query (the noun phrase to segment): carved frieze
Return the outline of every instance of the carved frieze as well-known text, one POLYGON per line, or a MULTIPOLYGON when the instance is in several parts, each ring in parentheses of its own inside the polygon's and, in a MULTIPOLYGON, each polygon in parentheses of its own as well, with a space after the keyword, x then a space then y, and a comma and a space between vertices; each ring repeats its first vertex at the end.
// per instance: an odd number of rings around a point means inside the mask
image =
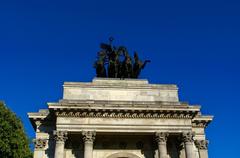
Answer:
POLYGON ((143 118, 147 119, 156 118, 170 119, 168 118, 183 119, 190 119, 194 117, 195 115, 195 113, 190 111, 169 111, 171 110, 165 111, 154 111, 128 110, 102 110, 96 111, 86 110, 70 111, 64 110, 66 111, 57 111, 54 113, 58 116, 63 117, 85 117, 104 118, 143 118))

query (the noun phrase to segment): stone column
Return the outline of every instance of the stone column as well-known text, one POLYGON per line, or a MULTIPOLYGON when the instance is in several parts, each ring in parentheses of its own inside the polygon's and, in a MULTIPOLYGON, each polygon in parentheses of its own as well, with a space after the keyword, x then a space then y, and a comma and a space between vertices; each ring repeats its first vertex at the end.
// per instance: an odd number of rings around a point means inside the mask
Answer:
POLYGON ((158 152, 159 158, 168 158, 167 151, 167 141, 168 133, 167 133, 159 132, 161 133, 157 133, 155 134, 157 143, 158 143, 158 152))
POLYGON ((44 153, 45 153, 45 149, 47 144, 47 139, 34 139, 33 142, 35 146, 34 153, 34 154, 33 158, 41 158, 45 156, 44 153))
POLYGON ((178 149, 179 158, 186 158, 185 153, 185 148, 184 143, 182 138, 182 134, 181 136, 178 136, 176 141, 177 151, 178 149))
POLYGON ((96 133, 95 131, 84 131, 82 132, 84 144, 84 158, 93 158, 93 143, 95 139, 96 133))
POLYGON ((183 139, 185 147, 186 158, 194 158, 194 151, 193 144, 194 146, 193 141, 193 136, 194 136, 193 132, 186 132, 188 133, 183 133, 183 139))
POLYGON ((183 144, 179 149, 179 158, 186 158, 185 147, 184 146, 184 142, 183 144))
POLYGON ((209 144, 208 140, 195 140, 195 144, 198 149, 199 153, 199 157, 202 158, 208 158, 208 142, 209 144))
POLYGON ((54 158, 64 158, 64 148, 65 142, 67 138, 67 132, 65 131, 54 131, 55 139, 56 143, 55 147, 55 151, 54 158))

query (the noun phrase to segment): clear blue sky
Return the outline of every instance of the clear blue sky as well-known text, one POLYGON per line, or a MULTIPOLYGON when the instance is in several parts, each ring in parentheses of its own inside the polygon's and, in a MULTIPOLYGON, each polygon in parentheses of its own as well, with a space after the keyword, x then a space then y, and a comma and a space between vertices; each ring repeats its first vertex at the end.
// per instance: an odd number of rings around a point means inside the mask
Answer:
POLYGON ((129 0, 98 0, 52 1, 48 0, 34 1, 20 0, 22 1, 2 0, 0 6, 0 99, 5 101, 8 106, 22 119, 27 132, 30 137, 34 137, 34 132, 27 117, 27 112, 34 112, 41 108, 47 108, 46 103, 58 101, 62 96, 62 86, 64 81, 91 81, 95 74, 92 67, 100 42, 106 42, 110 34, 116 38, 115 45, 126 45, 132 53, 133 49, 139 52, 141 58, 148 58, 152 61, 141 74, 141 78, 146 78, 152 83, 166 84, 170 83, 177 84, 180 89, 180 97, 182 101, 187 101, 191 104, 201 104, 203 114, 211 114, 215 116, 214 120, 207 130, 207 136, 210 140, 210 158, 239 158, 239 136, 240 86, 239 82, 240 76, 240 1, 224 0, 211 1, 211 0, 191 1, 129 0))

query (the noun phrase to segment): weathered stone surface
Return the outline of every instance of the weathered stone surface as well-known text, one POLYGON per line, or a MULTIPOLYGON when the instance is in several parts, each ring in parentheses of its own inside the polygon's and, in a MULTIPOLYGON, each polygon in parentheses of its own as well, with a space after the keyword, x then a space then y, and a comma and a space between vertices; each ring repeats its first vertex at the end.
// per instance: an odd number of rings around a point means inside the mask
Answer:
POLYGON ((36 140, 38 140, 34 153, 34 158, 106 158, 117 158, 121 157, 136 158, 207 158, 208 154, 203 142, 206 140, 205 129, 212 120, 213 116, 203 116, 200 111, 201 106, 194 106, 179 101, 178 96, 178 89, 176 85, 169 85, 149 84, 147 80, 126 79, 124 80, 95 78, 91 83, 71 82, 65 82, 63 99, 56 103, 48 103, 48 109, 33 113, 28 113, 31 122, 36 131, 36 140))
POLYGON ((114 101, 153 101, 174 102, 178 102, 178 89, 176 85, 165 85, 149 84, 147 80, 125 79, 126 80, 115 79, 111 79, 95 78, 92 83, 70 82, 64 82, 64 94, 63 99, 70 100, 91 100, 114 101))
POLYGON ((191 120, 189 119, 138 119, 130 118, 126 119, 120 118, 82 118, 62 117, 58 117, 57 121, 57 125, 56 125, 59 130, 66 130, 75 132, 76 131, 85 130, 89 129, 90 130, 96 130, 96 132, 138 132, 153 133, 156 131, 166 131, 179 133, 177 132, 182 131, 187 131, 191 130, 191 120))

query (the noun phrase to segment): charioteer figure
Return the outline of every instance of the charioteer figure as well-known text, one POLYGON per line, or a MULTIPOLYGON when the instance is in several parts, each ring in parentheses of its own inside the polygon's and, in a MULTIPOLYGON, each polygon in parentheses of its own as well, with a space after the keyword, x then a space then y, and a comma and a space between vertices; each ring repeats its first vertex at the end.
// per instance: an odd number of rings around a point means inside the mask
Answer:
POLYGON ((94 67, 96 70, 96 76, 106 78, 106 77, 111 78, 122 78, 120 79, 129 78, 138 78, 140 74, 142 69, 146 66, 146 64, 150 62, 150 60, 146 60, 143 62, 139 59, 138 55, 135 51, 134 55, 134 59, 133 61, 127 50, 125 46, 113 47, 112 44, 113 39, 112 36, 109 40, 111 44, 101 43, 100 45, 101 51, 98 53, 96 62, 94 63, 94 67), (124 58, 121 61, 120 58, 124 58))

